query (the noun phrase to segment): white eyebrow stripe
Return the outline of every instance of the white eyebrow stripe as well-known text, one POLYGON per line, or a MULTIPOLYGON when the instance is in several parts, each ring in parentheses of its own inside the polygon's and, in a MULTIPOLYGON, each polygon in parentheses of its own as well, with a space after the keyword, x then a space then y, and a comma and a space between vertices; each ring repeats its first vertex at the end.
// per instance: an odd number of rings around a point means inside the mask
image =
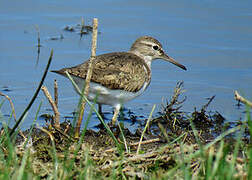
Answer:
MULTIPOLYGON (((156 45, 158 44, 151 42, 147 41, 141 41, 141 43, 153 46, 156 45)), ((159 46, 160 45, 158 45, 158 46, 159 46)))

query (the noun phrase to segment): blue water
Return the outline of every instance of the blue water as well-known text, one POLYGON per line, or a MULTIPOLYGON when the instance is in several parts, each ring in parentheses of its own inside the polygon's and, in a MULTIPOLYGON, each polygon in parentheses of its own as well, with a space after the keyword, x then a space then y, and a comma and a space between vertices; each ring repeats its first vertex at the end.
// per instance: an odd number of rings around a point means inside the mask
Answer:
MULTIPOLYGON (((87 24, 91 25, 94 17, 99 19, 99 30, 97 54, 116 51, 127 51, 135 39, 143 35, 149 35, 158 39, 163 45, 164 50, 172 57, 187 67, 189 71, 184 71, 169 63, 158 60, 152 63, 152 81, 150 86, 143 95, 125 105, 126 111, 130 110, 137 116, 144 115, 142 119, 147 118, 154 104, 158 104, 154 114, 162 109, 161 104, 170 98, 177 81, 183 80, 187 98, 182 109, 188 112, 193 111, 194 107, 199 108, 207 102, 206 98, 216 95, 208 110, 219 111, 229 122, 244 118, 243 106, 240 110, 236 108, 233 92, 237 90, 248 99, 252 99, 252 40, 252 2, 248 0, 239 1, 233 0, 227 0, 219 1, 215 0, 171 1, 81 1, 49 0, 38 1, 24 0, 22 1, 1 1, 0 18, 0 91, 11 97, 15 105, 16 113, 18 117, 29 102, 40 80, 47 62, 51 49, 55 49, 51 69, 58 69, 80 64, 90 56, 91 35, 81 37, 76 33, 67 32, 62 29, 67 25, 75 25, 81 22, 82 16, 87 24), (38 64, 36 66, 37 52, 37 34, 35 26, 39 27, 42 45, 38 64), (62 35, 65 39, 53 41, 49 38, 62 35)), ((53 92, 53 80, 57 78, 59 86, 59 110, 62 117, 71 115, 77 105, 78 97, 71 87, 71 83, 66 79, 50 72, 44 82, 50 92, 53 92)), ((40 102, 44 102, 39 114, 51 113, 51 108, 44 96, 41 92, 38 98, 21 127, 30 126, 40 102)), ((11 111, 9 105, 5 100, 1 110, 6 122, 11 111)), ((105 107, 108 119, 112 116, 112 107, 105 107)), ((90 127, 99 123, 95 115, 93 115, 90 127)), ((43 125, 44 121, 38 119, 37 123, 43 125)))

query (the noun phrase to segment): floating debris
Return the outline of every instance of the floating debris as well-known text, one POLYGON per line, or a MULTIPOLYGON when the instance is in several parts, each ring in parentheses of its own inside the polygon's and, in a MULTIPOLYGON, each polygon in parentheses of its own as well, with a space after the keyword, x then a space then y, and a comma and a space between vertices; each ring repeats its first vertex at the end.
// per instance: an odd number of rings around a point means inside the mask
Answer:
POLYGON ((63 34, 58 35, 60 36, 54 36, 49 38, 49 40, 63 40, 64 38, 63 34))
POLYGON ((63 28, 65 31, 72 32, 78 32, 83 34, 87 34, 92 33, 93 29, 93 27, 88 25, 83 26, 80 24, 76 24, 78 25, 67 25, 63 28))
POLYGON ((12 91, 8 86, 3 86, 1 91, 9 92, 12 91))
POLYGON ((73 32, 75 31, 75 28, 72 26, 67 25, 67 26, 64 27, 65 32, 66 31, 73 32))

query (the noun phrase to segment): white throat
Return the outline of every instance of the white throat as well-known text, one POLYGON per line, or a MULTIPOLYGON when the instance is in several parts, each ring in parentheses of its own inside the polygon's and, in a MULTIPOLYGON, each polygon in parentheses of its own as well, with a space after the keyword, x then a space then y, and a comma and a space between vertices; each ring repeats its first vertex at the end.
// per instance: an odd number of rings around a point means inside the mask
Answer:
POLYGON ((145 63, 147 64, 150 69, 151 69, 151 63, 153 59, 153 57, 152 56, 148 56, 147 54, 147 56, 143 56, 142 54, 137 51, 131 51, 131 52, 140 57, 143 59, 144 59, 145 63))
POLYGON ((150 56, 144 56, 144 60, 146 64, 147 64, 150 69, 151 69, 151 67, 152 57, 150 56))

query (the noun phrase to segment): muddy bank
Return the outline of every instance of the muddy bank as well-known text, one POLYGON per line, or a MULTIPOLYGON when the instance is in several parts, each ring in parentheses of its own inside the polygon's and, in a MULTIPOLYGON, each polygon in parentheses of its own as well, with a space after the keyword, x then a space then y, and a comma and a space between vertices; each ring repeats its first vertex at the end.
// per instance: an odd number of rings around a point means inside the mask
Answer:
MULTIPOLYGON (((144 135, 143 131, 146 125, 147 119, 143 122, 142 126, 133 133, 121 125, 122 132, 118 126, 109 126, 117 141, 113 139, 104 126, 99 126, 100 130, 96 132, 92 130, 83 130, 79 139, 74 139, 74 127, 69 123, 65 122, 60 124, 60 128, 55 128, 53 124, 46 123, 45 127, 37 127, 22 132, 25 137, 30 137, 25 146, 25 139, 18 133, 15 147, 18 158, 22 160, 28 149, 29 153, 30 170, 33 174, 42 178, 49 178, 55 171, 55 162, 57 162, 59 170, 57 172, 60 178, 79 178, 83 171, 88 169, 91 173, 89 178, 115 177, 119 179, 124 177, 145 179, 150 176, 157 178, 161 177, 174 168, 182 167, 183 163, 189 164, 193 175, 198 175, 202 173, 202 157, 198 151, 204 152, 204 157, 208 157, 210 153, 217 152, 222 147, 220 142, 224 142, 225 146, 230 150, 222 158, 227 159, 227 163, 232 162, 234 147, 237 141, 236 137, 242 123, 230 124, 226 123, 224 118, 219 112, 208 112, 206 107, 214 100, 214 96, 210 98, 202 108, 191 113, 186 113, 180 110, 185 100, 181 95, 183 88, 183 83, 178 83, 173 95, 171 99, 164 105, 159 117, 151 120, 144 135), (235 127, 238 129, 229 132, 219 140, 215 139, 235 127), (68 168, 68 173, 63 171, 68 168)), ((235 160, 237 172, 237 177, 245 177, 247 176, 244 164, 248 160, 242 156, 243 149, 241 148, 235 160)), ((248 127, 245 127, 244 133, 239 141, 245 147, 249 147, 249 138, 248 127)), ((2 145, 2 149, 7 158, 9 152, 8 148, 2 145)), ((176 170, 176 178, 183 174, 181 170, 176 170)), ((4 129, 1 134, 4 135, 4 129)))

